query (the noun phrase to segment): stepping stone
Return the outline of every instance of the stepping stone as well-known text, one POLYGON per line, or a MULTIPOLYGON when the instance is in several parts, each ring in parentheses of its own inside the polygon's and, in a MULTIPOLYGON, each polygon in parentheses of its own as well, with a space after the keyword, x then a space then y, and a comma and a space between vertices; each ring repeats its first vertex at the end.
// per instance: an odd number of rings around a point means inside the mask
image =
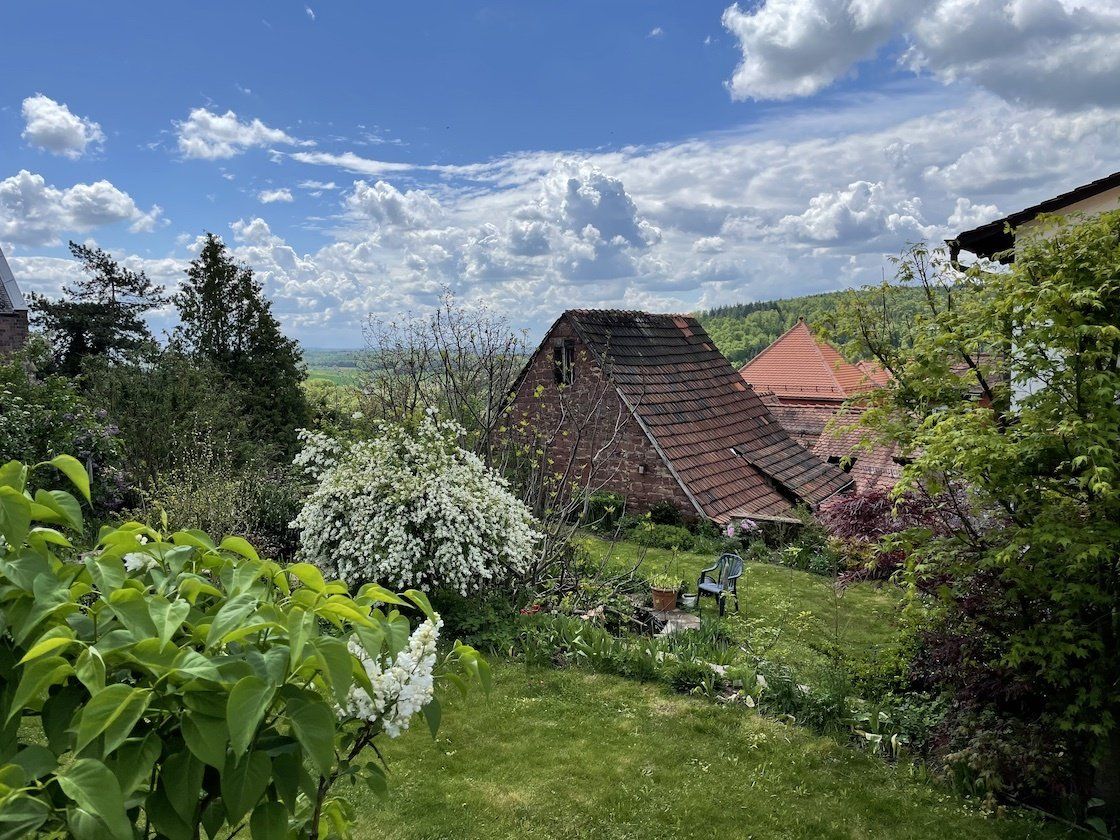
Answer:
POLYGON ((684 630, 700 630, 700 616, 682 610, 674 609, 666 611, 652 611, 651 615, 664 625, 657 635, 664 636, 684 630))

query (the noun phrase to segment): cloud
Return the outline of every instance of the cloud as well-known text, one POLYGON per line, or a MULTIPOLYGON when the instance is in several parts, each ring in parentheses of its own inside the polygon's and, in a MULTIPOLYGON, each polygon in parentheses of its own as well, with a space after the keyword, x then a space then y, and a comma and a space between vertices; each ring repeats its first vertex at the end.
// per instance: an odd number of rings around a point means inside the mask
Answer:
POLYGON ((658 145, 567 156, 533 150, 475 163, 445 165, 403 164, 386 173, 382 163, 347 153, 296 152, 291 158, 311 158, 319 165, 378 172, 341 193, 334 242, 314 252, 298 252, 281 233, 246 221, 237 229, 243 258, 268 266, 271 286, 309 335, 331 324, 335 335, 355 334, 361 313, 393 314, 430 305, 444 286, 510 313, 516 323, 540 327, 570 305, 683 311, 724 303, 831 290, 879 280, 886 258, 917 238, 936 241, 999 215, 996 207, 1014 210, 1120 167, 1120 111, 1101 107, 1071 114, 1010 104, 990 94, 975 92, 962 99, 937 88, 901 105, 893 96, 859 96, 764 125, 658 145))
POLYGON ((842 246, 848 251, 863 249, 880 250, 884 238, 908 237, 915 242, 924 239, 933 231, 922 219, 920 198, 890 198, 883 182, 856 181, 843 189, 821 193, 810 199, 808 208, 800 214, 784 216, 778 223, 778 228, 800 240, 823 245, 842 246))
POLYGON ((305 6, 305 13, 313 23, 316 19, 316 14, 314 10, 309 6, 305 6))
POLYGON ((664 31, 662 27, 656 26, 648 33, 647 38, 659 38, 664 36, 664 31))
POLYGON ((57 102, 41 93, 23 99, 22 110, 25 126, 21 136, 30 144, 44 149, 54 154, 76 159, 82 156, 90 146, 97 146, 104 142, 104 135, 99 124, 88 119, 73 114, 66 104, 57 102))
POLYGON ((251 148, 275 145, 291 145, 312 146, 315 142, 297 140, 281 130, 267 126, 260 120, 242 121, 232 109, 221 115, 200 107, 192 110, 185 121, 176 123, 179 150, 186 157, 212 160, 230 158, 240 154, 251 148))
POLYGON ((735 3, 724 11, 723 26, 738 39, 742 57, 727 86, 735 99, 785 99, 811 95, 856 71, 859 64, 901 43, 909 44, 896 55, 900 64, 916 73, 927 73, 947 83, 965 79, 1010 101, 1069 109, 1087 104, 1120 104, 1120 52, 1114 48, 1120 32, 1120 9, 1106 0, 768 0, 747 11, 735 3))
POLYGON ((399 230, 409 230, 430 227, 443 213, 438 201, 422 190, 408 190, 403 193, 387 182, 379 180, 372 185, 363 180, 354 181, 353 190, 344 197, 345 207, 356 217, 371 222, 376 228, 393 228, 399 230))
MULTIPOLYGON (((388 316, 433 305, 445 285, 465 299, 483 301, 508 314, 513 323, 539 331, 562 310, 573 306, 685 311, 721 304, 833 290, 880 280, 887 259, 912 239, 942 239, 1120 168, 1120 108, 1101 107, 1064 111, 1011 103, 989 92, 920 85, 906 93, 835 95, 824 108, 808 107, 731 130, 661 144, 565 153, 534 149, 472 162, 391 164, 340 151, 291 150, 280 155, 281 166, 318 166, 290 179, 299 190, 322 193, 314 232, 326 240, 308 248, 304 225, 267 218, 270 206, 233 223, 226 232, 237 255, 256 269, 286 328, 309 344, 357 345, 366 313, 388 316), (359 167, 377 173, 338 177, 359 167), (323 179, 299 181, 303 173, 323 179)), ((8 241, 11 217, 22 219, 24 243, 31 222, 0 198, 0 240, 8 241)), ((113 215, 133 215, 126 205, 113 215)))
POLYGON ((290 203, 294 201, 293 195, 289 189, 285 188, 279 188, 277 189, 263 190, 258 193, 257 198, 262 204, 281 203, 290 203))
POLYGON ((0 241, 32 245, 52 245, 71 233, 83 233, 115 223, 128 222, 131 232, 149 232, 162 222, 162 210, 157 204, 145 212, 140 209, 130 195, 104 180, 88 184, 81 183, 62 189, 49 185, 41 175, 22 170, 18 174, 0 181, 0 241))
POLYGON ((970 199, 963 197, 956 199, 954 209, 947 222, 949 229, 960 231, 999 219, 1003 216, 995 204, 973 204, 970 199))
POLYGON ((364 158, 352 152, 339 153, 317 152, 296 152, 290 154, 291 159, 306 164, 332 166, 340 168, 353 173, 375 177, 398 172, 405 172, 417 169, 413 164, 382 161, 364 158))

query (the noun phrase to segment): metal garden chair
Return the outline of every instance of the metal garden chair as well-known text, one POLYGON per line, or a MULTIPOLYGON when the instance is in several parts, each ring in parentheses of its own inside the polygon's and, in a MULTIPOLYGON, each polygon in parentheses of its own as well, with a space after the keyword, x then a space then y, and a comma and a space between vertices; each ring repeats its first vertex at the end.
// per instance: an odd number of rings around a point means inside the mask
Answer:
POLYGON ((742 558, 733 553, 725 553, 711 566, 702 570, 697 585, 697 591, 700 598, 707 595, 718 599, 720 617, 724 615, 726 600, 729 594, 734 597, 736 613, 739 611, 739 601, 737 591, 737 581, 742 574, 744 566, 742 558))

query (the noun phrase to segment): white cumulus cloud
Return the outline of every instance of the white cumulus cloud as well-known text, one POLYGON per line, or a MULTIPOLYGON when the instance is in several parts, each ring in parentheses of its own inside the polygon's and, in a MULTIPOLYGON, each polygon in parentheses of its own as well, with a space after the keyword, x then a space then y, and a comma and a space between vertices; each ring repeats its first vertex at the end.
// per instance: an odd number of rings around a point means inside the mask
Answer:
POLYGON ((73 158, 81 157, 90 146, 100 145, 105 139, 99 123, 73 114, 66 104, 58 102, 40 93, 22 100, 22 115, 26 125, 21 135, 27 142, 55 154, 73 158))
POLYGON ((279 203, 292 203, 294 199, 290 189, 284 188, 279 188, 275 189, 263 190, 257 194, 258 201, 264 204, 279 203))
POLYGON ((140 209, 130 195, 104 179, 89 184, 79 183, 67 188, 58 188, 48 184, 41 175, 22 170, 15 175, 0 181, 0 241, 37 245, 49 245, 72 233, 83 233, 118 222, 128 222, 132 232, 150 232, 162 220, 162 209, 156 204, 148 212, 140 209))
POLYGON ((179 150, 186 158, 221 159, 234 157, 251 148, 275 145, 314 145, 313 141, 303 141, 295 139, 282 130, 268 126, 259 119, 243 120, 232 110, 219 114, 201 107, 192 110, 185 121, 176 123, 179 150))
POLYGON ((783 99, 811 95, 829 86, 890 45, 909 44, 896 56, 902 65, 918 73, 928 73, 946 82, 967 80, 1008 100, 1064 108, 1093 104, 1120 104, 1120 51, 1115 48, 1120 31, 1120 6, 1110 0, 767 0, 747 10, 735 4, 724 10, 723 25, 738 39, 742 57, 727 86, 736 99, 783 99))

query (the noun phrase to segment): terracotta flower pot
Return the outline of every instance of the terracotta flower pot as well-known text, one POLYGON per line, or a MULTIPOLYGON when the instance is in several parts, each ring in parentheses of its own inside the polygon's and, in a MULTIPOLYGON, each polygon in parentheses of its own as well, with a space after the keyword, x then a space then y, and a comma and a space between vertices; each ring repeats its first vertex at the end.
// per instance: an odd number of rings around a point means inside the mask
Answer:
POLYGON ((666 611, 674 609, 676 605, 677 592, 673 589, 666 589, 652 588, 653 609, 656 611, 666 611))

